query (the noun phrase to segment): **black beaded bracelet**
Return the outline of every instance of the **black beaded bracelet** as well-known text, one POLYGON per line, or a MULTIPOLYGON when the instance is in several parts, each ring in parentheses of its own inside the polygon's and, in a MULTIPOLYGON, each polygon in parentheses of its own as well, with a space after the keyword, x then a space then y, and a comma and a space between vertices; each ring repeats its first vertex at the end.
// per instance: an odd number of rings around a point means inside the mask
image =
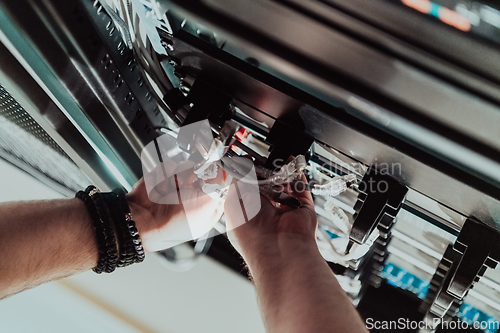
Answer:
POLYGON ((119 204, 122 213, 125 218, 126 226, 128 232, 130 243, 129 241, 130 246, 135 250, 135 262, 138 263, 143 261, 145 257, 145 253, 140 237, 139 233, 136 227, 135 221, 132 220, 132 216, 126 199, 125 192, 121 189, 115 189, 112 193, 116 195, 118 204, 119 204))
POLYGON ((103 272, 109 273, 113 272, 117 268, 118 255, 116 243, 115 231, 110 216, 110 212, 105 202, 102 194, 93 186, 89 186, 86 191, 89 195, 93 201, 101 222, 104 229, 105 235, 105 240, 107 259, 106 266, 103 272))
POLYGON ((89 194, 93 189, 89 187, 86 191, 79 191, 75 197, 80 199, 84 202, 88 212, 93 222, 94 228, 96 235, 98 247, 98 260, 97 264, 93 269, 94 272, 100 274, 103 272, 105 272, 108 265, 108 253, 106 237, 106 231, 100 218, 94 203, 89 194))
POLYGON ((138 263, 144 260, 145 256, 138 232, 135 226, 135 222, 131 220, 131 216, 128 207, 123 190, 117 189, 110 193, 105 193, 104 197, 112 212, 111 217, 115 224, 119 247, 119 257, 117 265, 119 267, 125 267, 134 263, 138 263))
POLYGON ((134 222, 131 217, 130 209, 127 203, 124 190, 119 189, 106 193, 102 193, 94 186, 90 186, 84 191, 79 191, 75 197, 81 199, 85 204, 94 225, 98 246, 99 257, 97 265, 92 270, 99 274, 103 272, 110 273, 114 271, 117 267, 125 267, 135 263, 139 263, 144 260, 145 254, 139 234, 134 222))

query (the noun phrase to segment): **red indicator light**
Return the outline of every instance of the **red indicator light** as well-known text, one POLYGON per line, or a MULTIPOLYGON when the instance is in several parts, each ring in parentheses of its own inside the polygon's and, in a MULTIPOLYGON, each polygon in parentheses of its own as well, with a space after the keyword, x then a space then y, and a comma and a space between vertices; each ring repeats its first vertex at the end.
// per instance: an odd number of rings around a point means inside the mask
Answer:
POLYGON ((402 3, 408 6, 421 12, 426 14, 430 13, 432 5, 430 1, 426 0, 402 0, 402 3))
POLYGON ((454 27, 460 30, 465 31, 469 31, 471 28, 471 24, 469 20, 465 17, 450 9, 435 4, 428 0, 401 0, 403 4, 414 9, 419 11, 425 14, 429 14, 433 16, 438 17, 442 22, 454 27))
POLYGON ((471 24, 466 17, 463 16, 457 13, 456 12, 442 6, 439 10, 439 19, 443 22, 460 30, 465 31, 469 31, 471 28, 471 24))

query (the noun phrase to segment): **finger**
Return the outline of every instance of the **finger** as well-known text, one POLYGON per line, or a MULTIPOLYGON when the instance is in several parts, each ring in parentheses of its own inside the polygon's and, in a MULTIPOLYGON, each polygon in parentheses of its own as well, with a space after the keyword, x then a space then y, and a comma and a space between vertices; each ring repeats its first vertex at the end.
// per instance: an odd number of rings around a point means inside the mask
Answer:
MULTIPOLYGON (((217 201, 213 200, 211 200, 217 203, 216 204, 216 206, 214 210, 213 209, 212 220, 215 221, 214 226, 215 224, 215 223, 219 221, 221 217, 224 212, 224 203, 221 201, 216 202, 217 201)), ((211 207, 210 204, 206 207, 211 207)))
POLYGON ((227 231, 233 230, 246 222, 245 218, 241 210, 241 206, 239 193, 235 185, 237 181, 233 181, 230 186, 224 205, 224 210, 226 218, 226 227, 227 231))
POLYGON ((194 168, 195 164, 193 161, 187 160, 185 161, 183 161, 177 164, 175 170, 176 173, 182 173, 182 172, 187 170, 191 170, 194 168))
POLYGON ((260 212, 263 207, 275 209, 268 200, 261 197, 258 187, 252 184, 246 184, 240 181, 234 181, 230 186, 224 207, 226 215, 226 226, 228 230, 230 230, 242 225, 254 218, 260 212))
POLYGON ((192 185, 196 177, 196 175, 193 170, 194 164, 192 161, 183 161, 177 165, 176 170, 175 168, 175 173, 177 177, 177 184, 180 188, 192 185))
POLYGON ((278 204, 276 208, 279 213, 282 214, 292 210, 294 210, 298 208, 291 207, 287 205, 283 204, 278 204))
POLYGON ((217 175, 215 178, 211 179, 205 180, 205 183, 213 184, 217 184, 222 185, 227 184, 228 180, 228 175, 225 170, 219 167, 217 171, 217 175))
POLYGON ((145 180, 144 181, 144 176, 140 178, 133 186, 131 191, 133 191, 137 189, 140 185, 144 184, 145 180))
MULTIPOLYGON (((296 182, 293 186, 290 183, 284 184, 284 188, 285 193, 286 193, 293 196, 301 201, 307 202, 309 204, 313 203, 313 201, 312 196, 310 192, 306 190, 306 186, 308 183, 304 173, 302 172, 301 178, 300 182, 296 182), (300 185, 303 184, 305 185, 300 185)), ((292 155, 290 155, 286 163, 288 163, 292 161, 295 157, 292 155)))
POLYGON ((166 195, 174 189, 176 188, 174 187, 172 187, 169 180, 167 179, 157 184, 153 189, 153 191, 155 191, 164 196, 166 195))
POLYGON ((298 199, 301 203, 306 204, 310 206, 314 206, 314 202, 311 193, 306 189, 306 185, 308 184, 305 174, 302 174, 300 181, 293 184, 293 186, 292 187, 289 183, 288 186, 291 195, 298 199))

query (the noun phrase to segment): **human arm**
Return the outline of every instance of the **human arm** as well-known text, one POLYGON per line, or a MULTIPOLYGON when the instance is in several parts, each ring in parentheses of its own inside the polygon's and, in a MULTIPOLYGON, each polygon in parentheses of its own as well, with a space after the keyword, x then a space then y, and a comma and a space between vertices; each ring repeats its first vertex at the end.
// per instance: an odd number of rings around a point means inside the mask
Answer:
POLYGON ((0 299, 49 281, 71 275, 81 271, 89 270, 96 265, 98 257, 96 237, 84 204, 79 199, 61 199, 55 200, 1 203, 0 211, 0 299))
MULTIPOLYGON (((78 199, 60 199, 57 200, 14 202, 0 204, 0 299, 4 298, 43 283, 88 270, 96 266, 98 258, 98 248, 93 224, 83 202, 78 199)), ((184 219, 184 210, 182 205, 164 205, 151 202, 146 192, 144 181, 142 179, 126 197, 146 252, 154 251, 161 248, 167 225, 184 219)), ((178 178, 181 187, 199 199, 199 207, 202 212, 208 211, 212 213, 206 217, 217 220, 223 210, 219 203, 208 200, 193 183, 193 175, 182 176, 178 178)), ((177 194, 176 185, 166 183, 157 185, 163 187, 163 193, 177 194)))
POLYGON ((366 332, 366 328, 357 312, 319 252, 315 241, 316 219, 313 200, 309 192, 298 193, 289 189, 289 193, 301 201, 301 209, 291 209, 285 206, 277 207, 266 198, 261 196, 261 210, 254 218, 244 224, 237 220, 238 210, 250 204, 249 200, 253 200, 244 185, 239 187, 240 199, 233 188, 229 195, 225 205, 226 219, 228 228, 242 224, 231 232, 230 238, 247 263, 254 282, 265 326, 268 332, 366 332), (245 205, 240 204, 244 201, 245 205))

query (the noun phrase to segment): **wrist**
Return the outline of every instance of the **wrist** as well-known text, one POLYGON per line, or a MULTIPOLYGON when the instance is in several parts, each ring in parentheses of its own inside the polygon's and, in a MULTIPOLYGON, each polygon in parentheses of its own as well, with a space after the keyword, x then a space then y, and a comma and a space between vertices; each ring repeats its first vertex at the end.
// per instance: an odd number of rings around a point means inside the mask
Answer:
POLYGON ((283 263, 302 258, 309 260, 313 258, 322 258, 317 246, 315 239, 301 235, 285 233, 263 236, 242 248, 244 258, 251 269, 256 269, 267 266, 279 266, 283 263))

